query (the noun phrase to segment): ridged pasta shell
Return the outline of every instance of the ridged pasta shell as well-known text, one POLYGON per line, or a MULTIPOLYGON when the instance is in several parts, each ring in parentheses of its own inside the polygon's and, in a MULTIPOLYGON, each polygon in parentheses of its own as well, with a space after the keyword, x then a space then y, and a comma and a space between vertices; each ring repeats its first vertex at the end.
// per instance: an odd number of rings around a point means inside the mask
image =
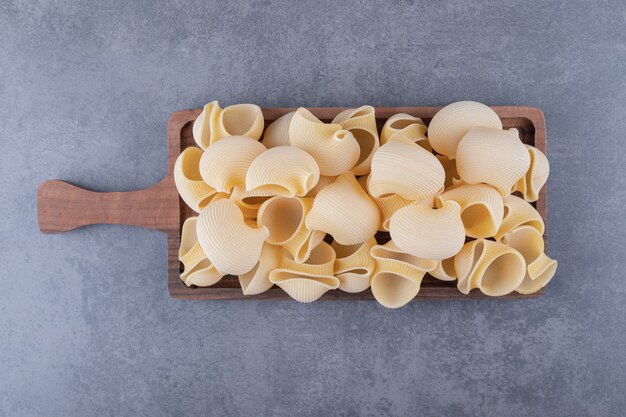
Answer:
POLYGON ((462 137, 475 127, 483 127, 495 129, 502 129, 502 123, 498 116, 492 109, 485 105, 477 102, 469 101, 461 101, 447 105, 437 112, 431 121, 428 127, 428 138, 431 146, 438 153, 447 156, 451 159, 455 159, 458 145, 462 137))
POLYGON ((337 176, 320 176, 318 181, 316 185, 307 193, 305 197, 314 197, 318 194, 321 189, 328 185, 332 184, 337 178, 337 176))
POLYGON ((513 195, 509 195, 503 199, 504 205, 504 217, 499 230, 493 237, 498 241, 507 233, 523 225, 529 225, 535 227, 542 236, 545 231, 545 225, 541 216, 533 206, 521 198, 513 195))
POLYGON ((392 239, 383 245, 377 245, 372 247, 371 252, 372 257, 376 260, 377 266, 377 271, 400 273, 405 276, 417 276, 417 272, 428 272, 433 271, 436 267, 438 261, 417 257, 409 254, 401 250, 392 239))
POLYGON ((205 105, 203 110, 194 122, 192 132, 194 139, 200 148, 207 149, 209 145, 227 136, 246 136, 256 140, 260 138, 263 132, 264 124, 264 120, 262 112, 259 106, 252 104, 237 104, 221 109, 217 101, 213 101, 205 105))
POLYGON ((359 159, 360 147, 352 133, 341 128, 340 124, 324 124, 308 110, 300 107, 294 114, 289 127, 289 136, 291 145, 302 149, 309 153, 318 163, 321 175, 330 176, 338 175, 351 169, 359 159))
POLYGON ((493 186, 504 196, 510 194, 513 185, 524 176, 530 165, 530 156, 524 145, 519 139, 517 130, 513 129, 506 131, 481 127, 477 127, 471 130, 463 137, 458 146, 456 155, 458 172, 462 180, 470 184, 485 183, 493 186))
POLYGON ((433 196, 443 189, 445 178, 445 171, 435 156, 417 145, 396 141, 391 141, 380 147, 372 159, 372 170, 370 174, 368 188, 371 195, 378 198, 390 194, 397 194, 409 200, 423 200, 433 196))
POLYGON ((371 161, 374 154, 380 145, 375 115, 375 109, 371 106, 366 105, 358 108, 346 110, 340 113, 333 119, 332 123, 341 125, 343 129, 350 131, 353 135, 360 147, 360 153, 357 161, 351 171, 356 175, 364 175, 369 173, 371 169, 371 161))
POLYGON ((269 275, 271 271, 280 266, 283 255, 283 249, 279 246, 275 246, 268 243, 264 243, 259 260, 253 269, 246 273, 238 276, 238 279, 244 295, 250 295, 259 294, 264 292, 273 286, 269 279, 269 275))
POLYGON ((526 262, 520 253, 514 249, 502 243, 483 239, 478 239, 465 244, 461 250, 454 258, 454 264, 458 277, 457 288, 464 294, 468 294, 472 289, 477 288, 486 295, 493 296, 502 296, 510 293, 520 286, 526 273, 526 262))
POLYGON ((252 190, 265 191, 277 195, 289 197, 304 196, 317 184, 320 176, 319 168, 314 158, 302 149, 289 146, 279 146, 265 151, 256 157, 249 166, 246 176, 246 186, 248 191, 252 190))
POLYGON ((213 131, 217 125, 222 110, 217 101, 212 101, 204 106, 203 110, 194 122, 192 129, 192 134, 197 145, 204 150, 214 141, 218 139, 213 137, 214 133, 213 131))
POLYGON ((451 200, 457 202, 461 208, 461 219, 465 228, 465 234, 470 237, 479 238, 484 238, 493 236, 497 232, 501 225, 503 217, 504 209, 503 199, 497 190, 489 185, 481 184, 474 185, 470 184, 465 184, 451 189, 436 197, 437 204, 440 208, 447 201, 451 200))
POLYGON ((339 279, 340 283, 338 288, 343 291, 351 293, 356 293, 361 292, 369 288, 371 278, 376 268, 376 262, 370 253, 371 248, 376 245, 376 239, 372 237, 366 242, 360 244, 350 245, 340 245, 334 240, 331 245, 336 253, 336 258, 334 266, 334 274, 339 279))
POLYGON ((440 260, 452 257, 461 249, 465 240, 465 231, 461 216, 461 206, 454 201, 446 201, 441 208, 435 209, 422 204, 416 203, 396 211, 391 218, 389 228, 391 238, 401 250, 414 256, 425 259, 440 260))
POLYGON ((272 122, 265 131, 262 142, 268 149, 279 146, 290 146, 289 133, 289 126, 292 118, 296 111, 292 111, 281 116, 272 122))
POLYGON ((180 276, 181 280, 188 286, 194 285, 199 286, 210 286, 220 281, 223 276, 210 262, 206 257, 197 239, 196 228, 198 217, 189 217, 183 224, 181 234, 181 243, 178 256, 184 267, 183 271, 180 276))
POLYGON ((241 187, 237 186, 234 187, 229 197, 227 194, 221 194, 235 203, 241 210, 246 220, 256 219, 258 211, 262 203, 275 195, 272 193, 260 190, 247 191, 241 187))
MULTIPOLYGON (((381 216, 378 231, 389 231, 389 222, 392 215, 399 209, 407 206, 413 203, 413 201, 408 200, 396 194, 393 194, 378 198, 370 196, 379 208, 381 216)), ((366 193, 368 192, 368 187, 369 175, 363 176, 357 180, 366 193)))
POLYGON ((550 258, 544 253, 545 245, 541 233, 535 228, 531 226, 521 226, 503 236, 502 242, 517 250, 525 259, 527 266, 526 273, 524 279, 516 291, 523 294, 530 294, 536 292, 547 284, 555 274, 558 262, 550 258))
POLYGON ((380 220, 380 214, 377 206, 361 187, 351 171, 340 175, 334 183, 323 188, 314 199, 313 207, 306 218, 306 224, 309 229, 318 230, 331 234, 336 241, 343 245, 350 245, 365 242, 375 234, 378 228, 380 220))
POLYGON ((245 189, 246 175, 248 169, 254 159, 267 149, 259 142, 251 138, 242 136, 233 136, 214 143, 208 148, 204 152, 200 160, 200 173, 202 178, 206 183, 220 192, 230 193, 234 187, 240 187, 245 189))
POLYGON ((328 291, 339 288, 339 279, 333 275, 333 271, 335 259, 335 253, 333 248, 328 244, 322 241, 311 253, 310 257, 304 263, 296 262, 288 258, 283 258, 281 266, 270 272, 269 278, 272 283, 278 286, 293 298, 300 302, 307 303, 315 301, 328 291))
POLYGON ((456 160, 449 158, 443 155, 436 155, 436 157, 444 169, 445 175, 444 189, 448 190, 447 189, 455 185, 456 183, 461 181, 456 166, 456 160))
POLYGON ((531 202, 537 201, 539 197, 539 193, 541 189, 547 181, 549 174, 549 163, 547 157, 538 149, 529 145, 526 145, 530 158, 530 167, 526 173, 514 186, 512 191, 518 191, 522 193, 525 200, 531 202))
POLYGON ((392 140, 406 140, 424 147, 426 150, 431 151, 432 149, 426 136, 427 128, 421 118, 402 113, 394 115, 387 120, 384 125, 381 132, 380 140, 381 146, 392 140))
POLYGON ((235 203, 227 199, 223 199, 208 204, 201 212, 197 225, 197 234, 200 244, 208 259, 214 264, 218 271, 224 274, 239 275, 245 274, 255 266, 259 259, 264 240, 268 237, 269 231, 264 226, 253 228, 247 225, 241 211, 235 203))
POLYGON ((434 270, 430 271, 429 274, 435 278, 444 281, 453 281, 457 279, 457 275, 454 266, 454 258, 452 257, 437 262, 437 265, 434 270))
POLYGON ((174 179, 176 187, 183 201, 193 210, 198 212, 210 202, 217 192, 216 190, 204 182, 200 174, 199 167, 199 163, 203 152, 200 148, 194 147, 187 147, 179 156, 176 161, 174 169, 174 179))

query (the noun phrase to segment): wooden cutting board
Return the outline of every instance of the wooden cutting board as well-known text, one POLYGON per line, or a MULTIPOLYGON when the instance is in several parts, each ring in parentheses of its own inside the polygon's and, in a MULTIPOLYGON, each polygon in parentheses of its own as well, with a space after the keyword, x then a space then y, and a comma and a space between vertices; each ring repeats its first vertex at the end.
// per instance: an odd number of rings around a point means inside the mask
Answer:
MULTIPOLYGON (((56 233, 68 231, 86 225, 103 223, 132 225, 164 231, 168 241, 168 288, 173 297, 184 299, 228 300, 235 299, 258 299, 287 300, 292 299, 276 286, 264 293, 253 296, 243 296, 236 276, 227 276, 214 286, 203 288, 187 288, 179 278, 181 265, 178 259, 181 226, 185 219, 196 214, 179 198, 173 179, 173 168, 178 155, 189 146, 195 146, 192 134, 192 124, 202 109, 176 111, 171 115, 168 125, 168 175, 160 182, 149 188, 135 191, 102 193, 85 190, 63 181, 52 180, 42 183, 38 189, 38 213, 40 230, 44 233, 56 233)), ((533 145, 546 154, 546 138, 545 121, 542 111, 536 108, 520 106, 494 106, 493 108, 502 120, 504 128, 517 128, 524 143, 533 145)), ((463 295, 457 290, 455 282, 443 282, 426 275, 417 299, 472 299, 486 297, 475 289, 468 295, 463 295)), ((405 113, 422 118, 427 124, 440 107, 380 107, 375 109, 379 129, 388 118, 397 113, 405 113)), ((326 293, 322 299, 337 300, 374 299, 370 291, 354 294, 337 290, 326 293)), ((311 108, 312 113, 324 121, 329 121, 344 108, 311 108)), ((262 110, 267 124, 280 116, 295 109, 291 108, 270 108, 262 110)), ((535 206, 547 224, 546 186, 539 195, 535 206)), ((528 298, 543 294, 544 289, 532 295, 522 295, 515 293, 499 298, 528 298)))

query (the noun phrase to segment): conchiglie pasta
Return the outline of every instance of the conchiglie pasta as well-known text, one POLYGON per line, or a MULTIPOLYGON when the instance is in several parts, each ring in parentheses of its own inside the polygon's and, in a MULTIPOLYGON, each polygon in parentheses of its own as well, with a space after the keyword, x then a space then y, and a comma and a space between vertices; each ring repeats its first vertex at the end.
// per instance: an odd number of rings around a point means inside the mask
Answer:
POLYGON ((445 175, 444 189, 447 189, 455 185, 460 182, 460 178, 456 166, 456 160, 447 157, 443 155, 436 155, 436 157, 444 169, 445 175))
POLYGON ((391 237, 397 246, 405 252, 417 257, 425 259, 440 260, 454 256, 462 248, 465 238, 465 231, 461 216, 461 206, 454 201, 446 201, 441 208, 435 209, 422 204, 416 203, 396 211, 391 218, 389 228, 391 237))
POLYGON ((504 217, 499 230, 494 236, 495 240, 500 240, 505 234, 523 225, 529 225, 537 229, 542 236, 545 230, 545 225, 541 216, 533 206, 521 198, 513 195, 510 195, 504 198, 504 217))
POLYGON ((520 253, 507 245, 501 243, 483 239, 478 239, 465 244, 462 249, 454 258, 454 265, 458 278, 457 288, 464 294, 468 294, 472 289, 477 288, 486 295, 493 296, 502 296, 510 293, 520 286, 526 273, 526 262, 520 253))
MULTIPOLYGON (((262 203, 275 195, 267 191, 257 190, 247 191, 241 187, 237 186, 234 187, 229 197, 227 194, 222 194, 224 197, 229 198, 240 208, 246 220, 251 220, 256 219, 258 211, 262 203)), ((214 200, 218 200, 217 196, 214 200)))
POLYGON ((541 233, 535 228, 531 226, 521 226, 503 236, 502 242, 517 250, 525 259, 527 266, 526 273, 523 281, 516 289, 517 292, 524 294, 530 294, 536 292, 547 284, 555 274, 557 266, 557 262, 546 255, 544 251, 545 245, 541 233))
POLYGON ((435 156, 417 145, 396 141, 391 141, 380 147, 372 159, 372 170, 370 174, 368 188, 371 195, 375 197, 379 197, 391 194, 397 194, 408 200, 423 200, 433 196, 443 189, 445 178, 445 171, 435 156))
POLYGON ((471 184, 484 183, 494 186, 503 197, 509 194, 514 184, 526 174, 530 164, 530 155, 520 140, 516 129, 511 129, 507 131, 478 127, 469 131, 460 142, 456 153, 458 173, 463 181, 471 184))
POLYGON ((196 228, 198 217, 189 217, 183 224, 181 234, 181 244, 179 250, 179 260, 183 263, 184 269, 180 276, 181 280, 188 286, 194 285, 199 286, 210 286, 220 281, 223 276, 210 262, 206 257, 197 239, 196 228))
POLYGON ((262 142, 268 149, 279 146, 290 146, 289 135, 289 126, 292 118, 296 111, 292 111, 279 117, 270 124, 265 131, 262 142))
POLYGON ((350 245, 341 245, 334 241, 331 244, 336 253, 336 258, 334 266, 334 274, 340 281, 338 288, 343 291, 353 293, 361 292, 369 288, 371 278, 376 268, 376 263, 370 252, 371 248, 376 245, 376 240, 372 237, 366 242, 360 244, 350 245))
POLYGON ((313 206, 306 219, 306 224, 309 229, 318 230, 331 234, 336 241, 343 245, 350 245, 365 242, 375 234, 378 228, 380 220, 380 214, 377 206, 361 187, 352 173, 348 172, 340 175, 334 183, 323 188, 314 199, 313 206))
POLYGON ((457 275, 454 266, 454 257, 449 258, 438 261, 436 267, 428 273, 435 278, 444 281, 453 281, 457 279, 457 275))
POLYGON ((337 176, 320 176, 318 181, 316 185, 307 193, 305 197, 315 197, 319 192, 322 189, 328 185, 332 184, 337 178, 337 176))
POLYGON ((503 200, 498 191, 493 187, 483 184, 471 185, 473 184, 464 184, 449 190, 436 197, 438 207, 441 206, 447 201, 451 200, 457 202, 461 208, 461 219, 465 228, 465 234, 470 237, 479 238, 484 238, 493 236, 501 226, 504 209, 503 200))
POLYGON ((291 145, 302 149, 309 153, 318 163, 321 175, 330 176, 338 175, 351 169, 359 159, 360 147, 353 134, 343 128, 338 124, 324 124, 308 110, 300 107, 293 116, 289 126, 289 137, 291 145))
POLYGON ((279 267, 283 256, 283 250, 280 246, 276 246, 265 243, 262 248, 260 259, 253 269, 246 273, 238 276, 238 279, 244 295, 250 295, 259 294, 265 292, 274 285, 270 282, 269 277, 270 272, 279 267))
POLYGON ((437 153, 445 155, 451 159, 455 159, 457 148, 462 137, 475 127, 485 127, 495 129, 502 129, 502 124, 497 114, 489 107, 477 102, 469 101, 460 101, 446 106, 437 112, 431 121, 428 128, 428 138, 431 146, 437 153))
POLYGON ((351 171, 356 175, 364 175, 370 172, 371 166, 371 160, 375 152, 380 146, 378 133, 376 123, 375 112, 373 106, 363 106, 358 108, 345 110, 337 115, 332 122, 334 124, 339 124, 342 128, 351 132, 359 145, 360 149, 359 157, 351 171))
POLYGON ((246 184, 247 190, 255 190, 268 192, 278 195, 290 197, 299 196, 305 196, 318 182, 320 175, 319 168, 314 158, 302 149, 288 146, 279 146, 267 150, 256 157, 249 166, 246 176, 246 184))
POLYGON ((328 291, 339 288, 339 279, 333 275, 333 271, 335 259, 335 253, 333 248, 325 242, 321 242, 311 253, 310 257, 304 263, 296 262, 287 257, 283 258, 280 267, 271 271, 269 276, 270 282, 278 286, 294 299, 300 302, 307 303, 315 301, 328 291))
POLYGON ((514 185, 513 190, 521 192, 525 200, 532 202, 537 201, 539 197, 539 193, 541 189, 545 184, 549 175, 549 163, 547 157, 541 151, 534 147, 526 145, 530 158, 530 167, 524 176, 514 185))
POLYGON ((217 191, 213 188, 204 182, 200 174, 199 167, 200 159, 203 153, 201 149, 194 147, 187 147, 179 156, 176 161, 174 169, 174 179, 176 187, 183 201, 193 210, 198 212, 211 201, 217 191))
POLYGON ((259 259, 263 243, 270 233, 264 226, 256 228, 248 226, 241 211, 235 203, 227 199, 212 202, 204 208, 199 217, 197 225, 197 235, 201 246, 207 257, 222 274, 243 275, 255 266, 259 259))
MULTIPOLYGON (((392 215, 400 208, 407 206, 415 202, 406 199, 396 194, 391 194, 379 198, 370 196, 380 210, 381 217, 380 218, 379 231, 389 231, 389 222, 392 215)), ((368 189, 369 175, 360 177, 358 181, 362 188, 368 193, 368 189)))
POLYGON ((419 145, 430 151, 431 149, 430 145, 426 136, 427 128, 421 118, 402 113, 394 115, 387 120, 384 125, 381 132, 380 140, 381 146, 392 140, 406 140, 419 145))
POLYGON ((197 145, 204 150, 214 141, 218 139, 218 138, 213 139, 212 130, 214 131, 217 125, 219 117, 222 111, 222 110, 217 101, 212 101, 204 106, 203 110, 194 122, 192 129, 192 134, 197 145))
POLYGON ((215 143, 205 150, 200 160, 200 173, 204 181, 219 192, 230 193, 234 187, 240 187, 245 189, 246 175, 249 167, 254 159, 267 149, 259 142, 251 138, 242 136, 233 136, 215 143))
POLYGON ((262 112, 259 106, 252 104, 237 104, 221 109, 217 101, 206 104, 203 110, 194 123, 193 130, 193 135, 196 142, 202 149, 206 149, 211 144, 224 137, 231 136, 246 136, 256 140, 260 139, 264 126, 264 120, 262 112))

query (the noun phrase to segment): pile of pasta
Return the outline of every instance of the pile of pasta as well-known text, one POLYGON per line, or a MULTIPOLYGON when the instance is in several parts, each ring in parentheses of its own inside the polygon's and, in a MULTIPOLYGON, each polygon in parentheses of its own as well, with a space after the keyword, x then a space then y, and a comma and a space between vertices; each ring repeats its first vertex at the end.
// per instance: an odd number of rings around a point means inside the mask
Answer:
POLYGON ((328 124, 303 107, 284 115, 265 127, 262 110, 254 104, 239 104, 221 108, 215 100, 205 106, 193 126, 193 136, 198 146, 185 149, 176 162, 174 179, 184 203, 199 214, 184 221, 179 257, 184 268, 180 278, 188 286, 211 286, 227 275, 237 275, 244 295, 259 294, 276 285, 299 302, 313 302, 329 291, 361 292, 370 288, 377 302, 388 308, 402 307, 416 296, 426 273, 442 281, 457 281, 458 290, 465 295, 475 288, 490 296, 501 296, 516 291, 523 294, 534 293, 548 283, 556 271, 557 262, 545 255, 543 219, 530 202, 536 201, 549 173, 549 163, 542 152, 521 142, 517 129, 504 129, 498 115, 486 105, 469 101, 457 102, 440 109, 428 126, 419 118, 399 113, 388 119, 379 133, 373 106, 364 106, 341 112, 328 124), (389 232, 380 244, 375 237, 378 231, 389 232))

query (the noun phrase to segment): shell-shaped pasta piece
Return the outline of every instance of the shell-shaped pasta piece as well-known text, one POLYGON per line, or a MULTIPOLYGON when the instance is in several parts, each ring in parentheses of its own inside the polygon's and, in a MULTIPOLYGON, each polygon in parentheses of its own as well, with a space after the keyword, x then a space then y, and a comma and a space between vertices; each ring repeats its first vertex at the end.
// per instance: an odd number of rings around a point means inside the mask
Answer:
POLYGON ((217 101, 213 101, 205 105, 204 109, 194 122, 192 131, 195 141, 202 149, 206 149, 211 144, 222 138, 229 136, 246 136, 258 140, 263 132, 264 124, 264 120, 262 112, 259 106, 252 104, 237 104, 221 109, 217 101))
POLYGON ((414 256, 403 251, 397 246, 392 239, 383 245, 377 245, 372 247, 371 252, 372 257, 376 260, 377 266, 377 271, 390 272, 394 272, 399 273, 405 276, 417 276, 417 271, 422 272, 431 272, 437 267, 437 261, 414 256))
POLYGON ((331 234, 338 243, 344 245, 351 245, 364 242, 376 234, 380 220, 380 213, 378 207, 361 187, 351 171, 340 175, 334 183, 323 188, 314 199, 313 207, 306 218, 306 224, 309 229, 317 230, 331 234))
POLYGON ((270 233, 265 226, 254 228, 248 226, 241 211, 235 203, 228 199, 210 202, 202 211, 197 222, 197 235, 201 246, 207 257, 222 274, 243 275, 255 266, 259 259, 263 243, 270 233))
POLYGON ((290 146, 289 135, 289 126, 292 118, 296 111, 292 111, 281 116, 272 122, 265 131, 262 142, 268 149, 279 146, 290 146))
POLYGON ((340 280, 339 289, 346 292, 353 293, 361 292, 369 288, 371 278, 376 268, 376 262, 370 253, 371 248, 376 245, 376 239, 372 237, 366 242, 360 244, 350 245, 341 245, 334 241, 331 244, 336 253, 336 258, 334 266, 334 274, 340 280))
POLYGON ((203 110, 194 122, 192 129, 192 134, 197 145, 204 150, 213 142, 219 138, 213 138, 215 128, 217 125, 222 110, 217 101, 212 101, 204 106, 203 110))
POLYGON ((241 187, 245 189, 246 175, 249 167, 255 158, 267 150, 261 143, 251 138, 243 136, 234 136, 214 143, 208 148, 204 152, 200 160, 200 173, 203 180, 210 186, 220 192, 226 193, 230 193, 234 187, 241 187))
POLYGON ((478 239, 465 244, 461 250, 454 258, 454 266, 458 276, 457 288, 464 294, 468 294, 472 289, 477 288, 486 295, 493 296, 500 296, 508 294, 515 290, 522 282, 526 273, 526 263, 522 255, 514 249, 502 243, 483 239, 478 239))
POLYGON ((195 147, 187 147, 179 156, 176 161, 174 169, 174 179, 176 187, 183 200, 193 211, 200 212, 202 208, 208 204, 215 195, 217 191, 213 188, 204 182, 200 174, 199 165, 200 159, 203 153, 202 149, 195 147))
POLYGON ((463 137, 458 146, 456 154, 458 172, 462 180, 469 184, 485 183, 493 186, 504 196, 510 194, 513 185, 524 176, 530 165, 530 156, 525 146, 519 139, 517 129, 510 129, 506 131, 481 127, 472 129, 463 137))
MULTIPOLYGON (((260 190, 255 190, 247 191, 241 187, 238 186, 234 187, 229 197, 227 194, 220 194, 223 196, 230 199, 232 201, 240 208, 246 220, 256 219, 258 211, 262 203, 275 195, 273 193, 260 190)), ((218 199, 217 196, 214 201, 218 199)))
POLYGON ((274 285, 269 281, 269 273, 280 266, 283 255, 283 249, 279 246, 275 246, 265 242, 262 249, 259 261, 251 271, 238 276, 243 295, 250 295, 259 294, 265 292, 274 285))
MULTIPOLYGON (((413 201, 408 200, 396 194, 391 194, 380 198, 370 196, 379 208, 381 215, 379 227, 378 231, 389 231, 389 222, 391 217, 396 211, 413 203, 413 201)), ((358 178, 358 181, 362 188, 368 193, 368 187, 369 175, 358 178)))
POLYGON ((381 145, 382 145, 392 140, 406 140, 418 144, 426 149, 430 151, 431 149, 430 145, 426 136, 427 128, 421 118, 402 113, 394 115, 387 120, 384 125, 381 132, 380 141, 381 145))
POLYGON ((320 175, 319 168, 314 158, 302 149, 289 146, 279 146, 267 150, 256 157, 249 166, 246 176, 246 184, 247 190, 256 190, 269 192, 273 194, 290 197, 299 196, 305 196, 318 182, 320 175))
POLYGON ((448 189, 457 183, 461 181, 456 167, 456 160, 448 158, 447 156, 441 155, 436 155, 436 157, 441 164, 444 169, 445 175, 444 189, 448 189))
POLYGON ((465 240, 465 231, 461 216, 461 208, 459 204, 451 200, 445 202, 443 206, 437 209, 418 203, 405 207, 395 212, 390 221, 389 228, 391 237, 397 246, 405 252, 417 257, 425 259, 440 260, 452 257, 461 249, 465 240))
POLYGON ((435 278, 444 281, 453 281, 457 279, 457 275, 454 266, 454 257, 438 261, 436 266, 434 270, 430 271, 429 274, 435 278))
POLYGON ((291 145, 305 150, 317 161, 321 175, 334 176, 349 170, 358 162, 360 153, 360 147, 353 134, 343 128, 338 124, 324 124, 308 110, 300 107, 295 113, 289 126, 289 136, 291 145))
POLYGON ((451 159, 455 159, 458 145, 462 137, 475 127, 485 127, 495 129, 502 129, 502 123, 498 116, 492 109, 485 105, 477 102, 469 101, 461 101, 447 105, 437 112, 431 121, 428 127, 428 138, 431 146, 438 153, 447 156, 451 159))
POLYGON ((517 250, 525 259, 527 266, 526 273, 524 279, 516 291, 523 294, 530 294, 536 292, 547 284, 555 274, 558 262, 550 258, 544 253, 545 245, 541 233, 535 228, 531 226, 521 226, 503 236, 502 242, 517 250))
POLYGON ((339 279, 333 275, 333 271, 335 259, 335 250, 328 244, 322 241, 311 253, 308 259, 302 263, 294 261, 287 257, 283 258, 280 267, 270 272, 269 278, 272 283, 277 285, 293 298, 300 302, 307 303, 315 301, 328 291, 339 288, 339 279))
POLYGON ((526 173, 513 187, 513 191, 518 191, 522 193, 525 200, 532 202, 537 201, 539 197, 539 192, 546 182, 549 175, 549 163, 547 157, 538 149, 529 145, 526 145, 530 156, 530 167, 526 173))
POLYGON ((436 197, 437 205, 442 206, 446 201, 451 200, 457 202, 461 208, 461 219, 465 228, 465 234, 470 237, 481 238, 491 237, 497 232, 501 225, 504 211, 503 199, 496 189, 486 184, 464 184, 451 189, 436 197))
POLYGON ((445 171, 435 156, 417 145, 399 141, 390 141, 379 148, 372 160, 372 170, 370 174, 368 188, 371 195, 375 197, 379 197, 391 194, 397 194, 409 200, 423 200, 433 196, 443 189, 445 178, 445 171))
POLYGON ((320 190, 328 185, 332 184, 337 178, 337 176, 320 176, 318 181, 316 185, 309 191, 305 197, 314 197, 318 194, 320 190))
POLYGON ((194 285, 199 286, 209 286, 218 282, 224 276, 210 262, 206 257, 197 239, 196 228, 198 217, 189 217, 183 224, 181 234, 181 244, 179 250, 179 260, 183 263, 184 269, 180 276, 181 280, 188 286, 194 285))
POLYGON ((523 225, 529 225, 534 227, 539 231, 542 236, 545 231, 545 224, 541 216, 533 206, 521 198, 510 194, 503 199, 504 205, 504 217, 499 230, 493 237, 498 241, 507 233, 523 225))
POLYGON ((346 110, 340 113, 333 119, 332 123, 341 125, 343 129, 350 131, 353 135, 360 147, 360 153, 359 158, 351 170, 356 175, 364 175, 369 173, 371 169, 371 161, 374 154, 379 147, 380 143, 376 124, 375 111, 373 107, 366 105, 358 108, 346 110))

